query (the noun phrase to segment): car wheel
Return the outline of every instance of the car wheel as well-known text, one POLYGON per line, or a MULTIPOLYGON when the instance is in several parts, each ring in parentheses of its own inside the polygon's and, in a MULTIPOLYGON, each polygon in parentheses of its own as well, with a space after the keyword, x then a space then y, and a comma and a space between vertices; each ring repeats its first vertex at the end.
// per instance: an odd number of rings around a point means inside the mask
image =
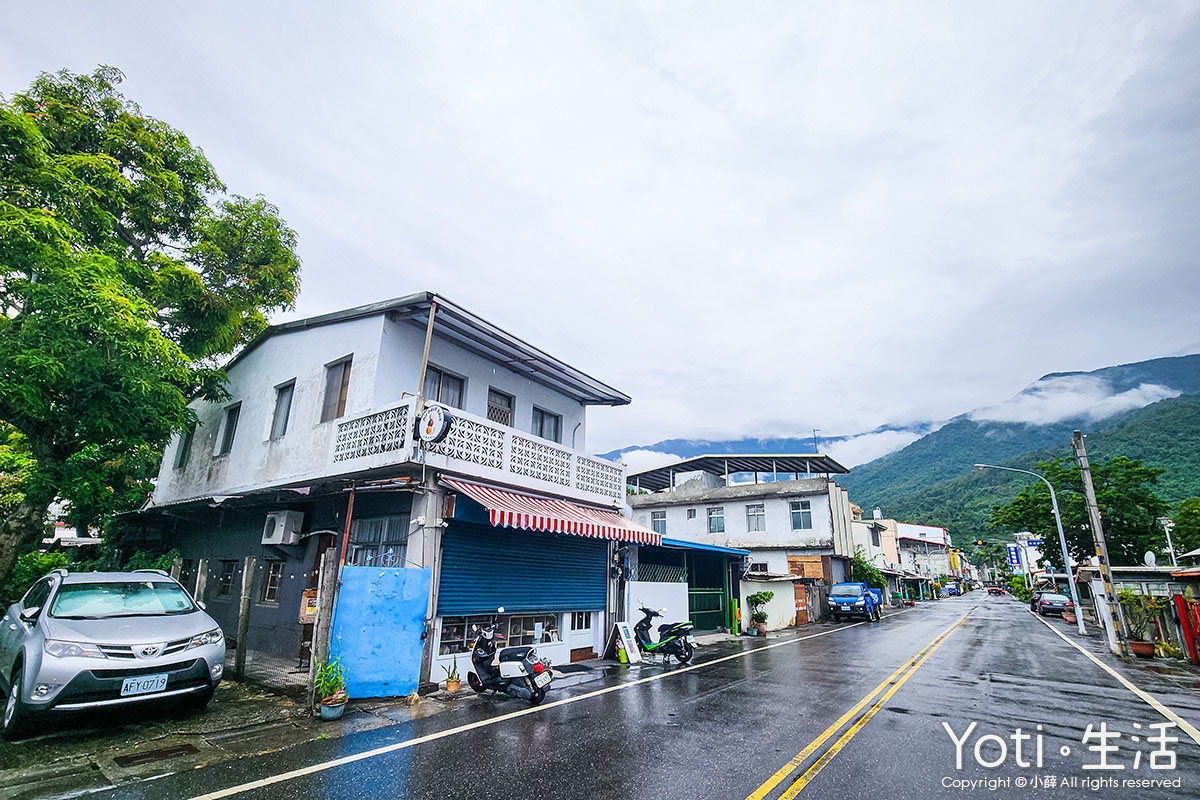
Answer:
POLYGON ((28 734, 32 728, 33 714, 21 697, 21 689, 23 682, 23 669, 19 668, 13 674, 3 713, 2 728, 0 732, 6 740, 14 740, 22 738, 28 734))
POLYGON ((874 622, 881 622, 881 610, 876 606, 873 610, 874 622))
POLYGON ((841 622, 841 617, 840 615, 836 613, 832 615, 833 620, 836 624, 841 622))

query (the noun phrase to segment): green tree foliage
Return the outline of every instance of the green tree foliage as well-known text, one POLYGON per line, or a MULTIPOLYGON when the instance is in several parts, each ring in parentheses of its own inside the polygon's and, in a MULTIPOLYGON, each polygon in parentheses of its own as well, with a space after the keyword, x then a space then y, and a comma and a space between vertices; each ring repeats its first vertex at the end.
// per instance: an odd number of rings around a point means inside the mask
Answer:
POLYGON ((865 548, 858 546, 851 560, 851 568, 849 581, 865 583, 869 588, 887 589, 887 581, 883 574, 868 560, 865 548))
POLYGON ((1195 497, 1182 501, 1172 519, 1173 523, 1172 538, 1177 553, 1182 554, 1200 548, 1200 497, 1195 497))
POLYGON ((60 552, 44 552, 32 551, 19 557, 3 590, 3 597, 0 602, 9 605, 24 595, 36 580, 54 570, 68 567, 68 557, 60 552))
MULTIPOLYGON (((1102 463, 1093 464, 1092 477, 1112 563, 1116 566, 1139 564, 1147 550, 1160 550, 1166 543, 1157 519, 1170 508, 1152 489, 1163 470, 1144 467, 1142 462, 1119 456, 1102 463)), ((1039 463, 1036 468, 1053 485, 1058 496, 1064 531, 1071 556, 1078 561, 1085 561, 1094 555, 1095 549, 1089 524, 1080 471, 1073 459, 1058 458, 1039 463)), ((1040 481, 1023 489, 1011 503, 995 509, 991 517, 991 526, 1013 532, 1032 531, 1052 543, 1057 537, 1049 490, 1040 481)), ((1049 546, 1045 552, 1052 554, 1055 549, 1049 546)))
POLYGON ((1032 592, 1027 586, 1023 577, 1014 575, 1009 578, 1009 590, 1012 595, 1022 602, 1028 603, 1032 596, 1032 592))
POLYGON ((223 376, 214 361, 257 335, 266 326, 265 313, 292 306, 300 281, 294 234, 266 200, 227 194, 211 164, 183 133, 147 115, 117 90, 122 74, 106 66, 89 75, 41 74, 26 91, 0 103, 0 402, 0 419, 21 433, 35 465, 23 480, 21 500, 8 510, 0 527, 0 581, 10 572, 19 553, 37 537, 50 502, 57 496, 71 500, 77 526, 144 499, 162 448, 171 435, 196 422, 187 405, 190 396, 221 399, 223 376))

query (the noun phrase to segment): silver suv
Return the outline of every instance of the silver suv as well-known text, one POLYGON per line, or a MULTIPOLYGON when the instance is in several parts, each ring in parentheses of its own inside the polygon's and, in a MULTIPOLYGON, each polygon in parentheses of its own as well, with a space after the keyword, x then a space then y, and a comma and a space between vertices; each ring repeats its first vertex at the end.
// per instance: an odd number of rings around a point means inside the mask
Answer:
POLYGON ((38 580, 22 599, 10 607, 0 623, 0 678, 7 692, 2 729, 3 737, 13 739, 25 735, 39 716, 47 713, 102 708, 168 698, 198 709, 207 704, 222 676, 226 642, 218 625, 178 582, 159 570, 76 573, 59 570, 38 580))

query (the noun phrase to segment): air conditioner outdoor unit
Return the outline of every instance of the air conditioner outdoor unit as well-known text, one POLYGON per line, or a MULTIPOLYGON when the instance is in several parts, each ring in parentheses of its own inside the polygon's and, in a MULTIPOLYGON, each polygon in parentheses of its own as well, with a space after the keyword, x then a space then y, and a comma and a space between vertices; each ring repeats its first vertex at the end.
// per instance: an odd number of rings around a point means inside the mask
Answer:
POLYGON ((268 514, 265 521, 261 543, 265 545, 294 545, 299 543, 305 513, 297 511, 279 511, 268 514))

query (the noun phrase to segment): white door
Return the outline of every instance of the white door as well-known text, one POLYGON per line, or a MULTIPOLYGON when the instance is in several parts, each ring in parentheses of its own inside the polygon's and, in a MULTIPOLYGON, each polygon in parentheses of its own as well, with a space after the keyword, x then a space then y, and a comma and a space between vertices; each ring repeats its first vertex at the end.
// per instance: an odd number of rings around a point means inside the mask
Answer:
POLYGON ((593 620, 594 612, 586 611, 578 611, 569 613, 569 627, 567 640, 571 650, 584 648, 592 650, 594 643, 593 620))

